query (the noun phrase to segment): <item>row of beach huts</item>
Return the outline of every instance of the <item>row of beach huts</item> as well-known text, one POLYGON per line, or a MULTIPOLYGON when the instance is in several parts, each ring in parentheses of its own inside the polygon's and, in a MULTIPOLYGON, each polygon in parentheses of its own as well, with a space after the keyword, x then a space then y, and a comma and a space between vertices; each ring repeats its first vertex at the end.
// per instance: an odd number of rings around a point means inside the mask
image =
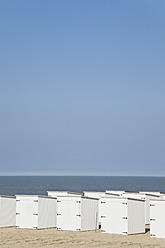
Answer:
POLYGON ((150 237, 165 238, 165 193, 159 192, 134 192, 111 190, 107 190, 104 192, 97 192, 85 191, 82 193, 84 194, 64 191, 47 191, 48 196, 30 195, 0 196, 0 227, 6 227, 15 226, 18 228, 25 228, 38 229, 55 227, 59 230, 80 231, 98 230, 101 224, 101 233, 122 234, 132 234, 145 233, 145 225, 150 223, 150 237))

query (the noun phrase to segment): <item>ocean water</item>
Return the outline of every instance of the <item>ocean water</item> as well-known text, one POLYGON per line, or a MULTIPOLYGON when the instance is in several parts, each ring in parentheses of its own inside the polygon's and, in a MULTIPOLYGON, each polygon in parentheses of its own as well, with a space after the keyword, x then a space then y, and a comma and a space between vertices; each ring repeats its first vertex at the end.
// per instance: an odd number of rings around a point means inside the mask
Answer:
POLYGON ((137 191, 141 190, 152 191, 160 191, 165 192, 165 177, 132 177, 98 176, 0 176, 0 195, 30 194, 46 195, 46 190, 63 190, 76 192, 91 191, 104 191, 107 189, 118 190, 137 191))

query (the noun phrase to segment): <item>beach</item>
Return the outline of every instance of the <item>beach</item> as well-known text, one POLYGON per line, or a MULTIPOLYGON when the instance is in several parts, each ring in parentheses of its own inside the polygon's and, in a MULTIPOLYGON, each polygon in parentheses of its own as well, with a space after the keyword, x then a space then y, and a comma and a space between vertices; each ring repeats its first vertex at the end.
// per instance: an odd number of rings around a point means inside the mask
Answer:
POLYGON ((3 248, 40 248, 46 248, 61 247, 65 248, 72 247, 77 247, 86 248, 90 247, 117 248, 121 247, 126 248, 124 247, 139 248, 156 248, 165 247, 165 239, 150 238, 149 229, 145 234, 131 235, 120 235, 104 234, 99 231, 101 230, 93 231, 82 232, 66 231, 57 231, 56 228, 38 230, 22 229, 18 229, 13 227, 11 228, 0 228, 0 247, 3 248))

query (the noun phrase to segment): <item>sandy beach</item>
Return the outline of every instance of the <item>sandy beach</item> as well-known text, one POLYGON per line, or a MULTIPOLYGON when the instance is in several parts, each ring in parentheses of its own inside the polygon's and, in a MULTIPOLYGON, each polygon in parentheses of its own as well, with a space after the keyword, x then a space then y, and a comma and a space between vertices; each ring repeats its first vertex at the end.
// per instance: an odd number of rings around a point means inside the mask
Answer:
POLYGON ((60 247, 66 248, 71 247, 80 247, 84 248, 91 247, 97 247, 110 248, 108 247, 117 248, 121 247, 142 248, 156 248, 165 247, 165 239, 150 238, 150 234, 148 230, 145 234, 131 235, 127 236, 123 235, 118 235, 104 234, 99 231, 101 230, 86 232, 57 231, 55 228, 50 229, 36 230, 18 229, 14 228, 0 228, 0 247, 3 248, 30 248, 28 247, 34 248, 43 247, 47 248, 60 247))

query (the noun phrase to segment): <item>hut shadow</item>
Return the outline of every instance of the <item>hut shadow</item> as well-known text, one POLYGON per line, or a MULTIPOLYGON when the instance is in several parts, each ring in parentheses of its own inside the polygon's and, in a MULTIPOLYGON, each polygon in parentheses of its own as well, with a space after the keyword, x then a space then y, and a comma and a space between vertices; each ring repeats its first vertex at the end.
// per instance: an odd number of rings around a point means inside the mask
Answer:
POLYGON ((145 233, 148 233, 150 230, 150 228, 148 227, 146 228, 145 229, 145 233))

